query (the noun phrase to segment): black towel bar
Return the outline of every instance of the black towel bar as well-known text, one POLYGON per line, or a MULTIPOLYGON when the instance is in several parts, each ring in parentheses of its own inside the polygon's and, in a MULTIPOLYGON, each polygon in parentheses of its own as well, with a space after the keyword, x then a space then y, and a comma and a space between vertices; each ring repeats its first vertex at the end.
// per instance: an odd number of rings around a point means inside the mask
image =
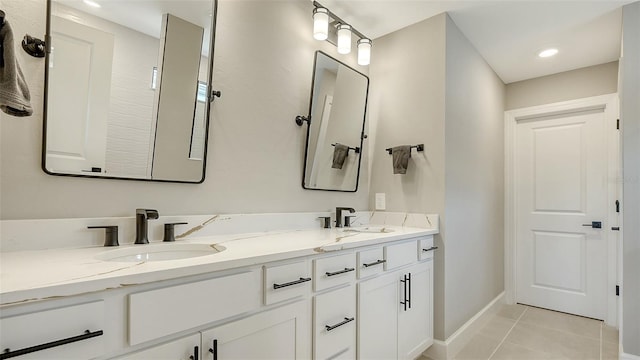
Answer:
MULTIPOLYGON (((348 147, 349 150, 354 150, 355 152, 356 153, 360 153, 360 147, 348 147)), ((335 147, 338 144, 333 143, 335 144, 330 144, 335 147)))
MULTIPOLYGON (((424 144, 418 144, 410 147, 411 149, 416 148, 418 152, 420 152, 424 151, 424 144)), ((387 148, 385 149, 391 156, 392 152, 392 148, 387 148)))

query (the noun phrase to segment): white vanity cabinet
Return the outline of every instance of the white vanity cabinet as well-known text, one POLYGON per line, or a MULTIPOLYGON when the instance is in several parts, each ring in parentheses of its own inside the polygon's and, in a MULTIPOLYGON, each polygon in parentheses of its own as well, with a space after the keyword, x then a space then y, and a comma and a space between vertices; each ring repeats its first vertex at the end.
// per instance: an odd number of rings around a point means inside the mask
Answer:
POLYGON ((255 269, 224 275, 210 279, 129 294, 129 345, 135 345, 230 317, 239 314, 260 308, 261 289, 260 284, 260 270, 255 269))
POLYGON ((1 324, 0 351, 8 348, 13 351, 89 334, 87 338, 23 355, 16 359, 110 359, 133 360, 160 359, 175 360, 278 359, 415 359, 433 343, 433 236, 421 236, 358 247, 199 274, 60 299, 15 306, 2 313, 1 324))
POLYGON ((359 359, 415 359, 433 343, 433 261, 431 256, 420 262, 416 262, 421 248, 414 241, 391 245, 385 248, 386 255, 391 255, 386 260, 393 270, 383 275, 362 281, 358 285, 358 331, 357 346, 359 359))
POLYGON ((194 334, 175 340, 140 351, 125 355, 115 359, 122 360, 148 360, 152 359, 157 360, 195 360, 197 355, 199 360, 201 340, 200 333, 194 334))
POLYGON ((356 349, 356 296, 355 285, 351 285, 318 295, 314 296, 313 339, 314 359, 318 360, 333 359, 355 359, 356 349))
MULTIPOLYGON (((407 286, 411 288, 410 292, 407 297, 411 302, 405 311, 403 304, 398 310, 398 359, 415 359, 427 348, 433 344, 433 261, 430 260, 425 262, 414 265, 407 269, 400 272, 403 280, 405 275, 410 274, 409 284, 407 286)), ((405 282, 402 282, 399 291, 399 296, 403 299, 405 282)))
POLYGON ((202 332, 202 360, 245 359, 310 359, 310 312, 308 300, 302 300, 289 305, 259 313, 243 319, 208 330, 202 332))

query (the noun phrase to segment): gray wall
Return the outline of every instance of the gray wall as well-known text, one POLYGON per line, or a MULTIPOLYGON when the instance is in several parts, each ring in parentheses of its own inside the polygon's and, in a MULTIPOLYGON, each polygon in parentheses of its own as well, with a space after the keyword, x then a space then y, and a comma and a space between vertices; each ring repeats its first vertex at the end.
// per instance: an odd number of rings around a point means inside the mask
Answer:
MULTIPOLYGON (((391 211, 422 213, 436 213, 441 215, 441 233, 436 236, 436 243, 441 247, 445 232, 443 225, 445 176, 444 172, 445 60, 445 33, 446 15, 439 15, 377 39, 373 48, 370 72, 371 79, 369 105, 371 122, 370 141, 373 154, 370 193, 370 208, 375 208, 375 193, 386 193, 386 210, 391 211), (425 151, 419 153, 413 150, 406 175, 394 175, 392 169, 392 157, 383 149, 400 145, 414 145, 425 143, 425 151)), ((434 329, 436 338, 444 339, 444 254, 440 251, 435 253, 434 272, 434 329)))
POLYGON ((374 54, 385 54, 375 58, 370 70, 371 79, 370 116, 375 127, 374 148, 370 192, 370 202, 373 209, 375 193, 386 193, 387 211, 432 212, 441 214, 441 232, 435 240, 440 248, 435 257, 434 305, 435 338, 444 340, 503 291, 503 118, 505 89, 502 82, 447 15, 442 14, 375 40, 374 54), (406 175, 393 175, 390 156, 384 148, 406 144, 413 145, 425 143, 424 153, 413 152, 406 175))
POLYGON ((602 64, 569 71, 527 80, 506 84, 506 110, 546 104, 608 94, 617 93, 618 61, 602 64))
POLYGON ((342 193, 302 190, 301 183, 306 129, 295 125, 294 119, 297 114, 307 114, 315 50, 322 50, 367 74, 368 68, 356 65, 355 52, 347 56, 339 55, 331 44, 314 40, 312 36, 312 4, 307 1, 220 1, 219 9, 214 80, 214 86, 224 94, 213 106, 210 130, 210 143, 205 183, 199 185, 158 183, 47 176, 40 168, 43 111, 44 61, 29 56, 20 49, 19 41, 23 34, 41 35, 45 33, 46 2, 42 0, 1 1, 16 38, 16 52, 31 91, 34 115, 27 118, 16 118, 2 113, 0 121, 0 219, 9 219, 131 216, 137 207, 157 208, 161 215, 188 214, 326 211, 338 205, 364 210, 368 207, 367 152, 364 153, 360 187, 357 193, 342 193))
POLYGON ((623 206, 623 282, 622 291, 623 313, 622 343, 624 353, 640 356, 640 202, 640 69, 638 65, 640 61, 640 1, 623 7, 623 55, 620 62, 620 93, 621 105, 620 110, 623 147, 623 174, 624 178, 623 187, 624 191, 623 206))
POLYGON ((445 198, 444 225, 446 229, 445 248, 445 338, 450 336, 504 290, 504 109, 505 85, 451 20, 447 17, 446 44, 445 180, 445 198))

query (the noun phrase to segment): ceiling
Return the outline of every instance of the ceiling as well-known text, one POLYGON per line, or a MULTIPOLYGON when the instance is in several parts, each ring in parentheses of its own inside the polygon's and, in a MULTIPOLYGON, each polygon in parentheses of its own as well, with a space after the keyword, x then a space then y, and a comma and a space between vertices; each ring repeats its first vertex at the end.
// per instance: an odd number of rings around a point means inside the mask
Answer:
MULTIPOLYGON (((621 7, 634 0, 597 0, 593 1, 575 0, 469 0, 465 1, 449 0, 440 1, 422 0, 319 0, 319 2, 365 35, 375 39, 446 11, 456 24, 503 81, 509 83, 617 60, 620 53, 621 23, 621 7), (536 55, 539 51, 551 47, 559 48, 559 53, 554 57, 542 59, 536 55)), ((102 17, 117 19, 133 28, 150 34, 159 33, 159 20, 163 12, 171 12, 196 23, 201 23, 205 29, 210 21, 211 2, 199 0, 186 2, 182 0, 141 0, 137 1, 101 0, 104 5, 99 12, 102 17)), ((91 13, 81 0, 53 0, 91 13)))
POLYGON ((467 1, 393 0, 319 0, 319 2, 365 35, 375 39, 443 12, 448 12, 451 18, 503 81, 509 83, 617 60, 620 53, 621 25, 621 7, 633 0, 607 0, 591 1, 569 0, 512 0, 494 1, 472 0, 467 1), (560 51, 556 56, 544 59, 537 56, 538 51, 554 46, 560 51))

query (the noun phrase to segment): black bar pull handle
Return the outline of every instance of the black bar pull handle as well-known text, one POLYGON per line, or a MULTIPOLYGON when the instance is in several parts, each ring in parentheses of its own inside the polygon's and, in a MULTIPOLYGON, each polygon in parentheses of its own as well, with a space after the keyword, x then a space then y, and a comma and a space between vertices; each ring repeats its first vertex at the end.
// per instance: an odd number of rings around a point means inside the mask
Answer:
POLYGON ((0 354, 0 359, 6 359, 52 348, 76 342, 95 337, 103 335, 103 330, 100 330, 93 332, 86 330, 84 334, 76 336, 43 344, 21 349, 12 351, 8 348, 4 349, 4 352, 0 354))
POLYGON ((337 275, 342 274, 353 271, 356 269, 354 268, 344 268, 344 270, 342 270, 334 272, 327 272, 325 273, 327 277, 329 277, 337 275))
POLYGON ((408 285, 407 274, 403 275, 403 280, 399 280, 404 284, 404 289, 403 287, 404 293, 404 298, 403 296, 404 301, 400 302, 404 307, 404 311, 407 311, 407 307, 409 303, 408 301, 407 292, 408 288, 407 287, 408 285))
POLYGON ((364 266, 365 268, 381 264, 386 263, 386 260, 382 259, 371 263, 363 264, 363 268, 364 266))
POLYGON ((353 317, 349 318, 345 317, 343 321, 337 324, 333 325, 325 325, 326 331, 331 331, 350 322, 354 321, 356 319, 353 317))
POLYGON ((188 358, 191 360, 199 360, 199 348, 200 347, 196 346, 194 348, 194 353, 188 358))
POLYGON ((433 246, 431 247, 426 249, 422 249, 423 252, 434 251, 432 250, 437 250, 438 248, 437 246, 433 246))
POLYGON ((213 340, 212 348, 209 349, 209 352, 213 354, 213 360, 217 360, 218 358, 218 340, 216 339, 213 340))
POLYGON ((274 290, 277 289, 294 285, 306 282, 311 281, 311 278, 304 278, 300 277, 299 280, 294 281, 282 284, 280 284, 274 283, 273 286, 274 290))
POLYGON ((408 280, 408 300, 407 300, 409 304, 408 305, 409 309, 411 309, 411 299, 412 301, 411 288, 412 287, 411 284, 412 280, 411 279, 411 273, 408 273, 407 282, 408 280))

